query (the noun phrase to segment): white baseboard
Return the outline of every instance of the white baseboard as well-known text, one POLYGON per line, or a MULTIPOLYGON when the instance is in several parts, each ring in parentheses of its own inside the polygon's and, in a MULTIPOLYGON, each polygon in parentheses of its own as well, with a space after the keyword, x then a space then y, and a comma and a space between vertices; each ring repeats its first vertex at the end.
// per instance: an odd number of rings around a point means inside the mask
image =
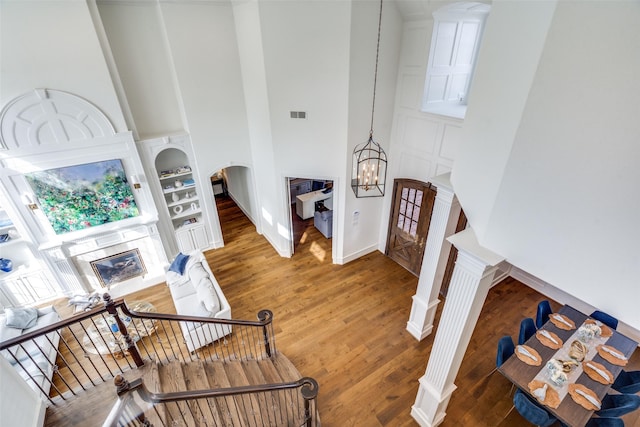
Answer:
POLYGON ((377 250, 378 250, 378 244, 372 245, 368 247, 356 252, 341 258, 336 258, 336 264, 343 265, 359 258, 377 250))
MULTIPOLYGON (((596 308, 574 296, 567 293, 540 279, 512 265, 510 273, 510 276, 535 290, 549 298, 562 304, 569 305, 582 312, 588 314, 593 312, 596 308)), ((640 331, 622 322, 620 320, 617 329, 619 332, 640 343, 640 331)))

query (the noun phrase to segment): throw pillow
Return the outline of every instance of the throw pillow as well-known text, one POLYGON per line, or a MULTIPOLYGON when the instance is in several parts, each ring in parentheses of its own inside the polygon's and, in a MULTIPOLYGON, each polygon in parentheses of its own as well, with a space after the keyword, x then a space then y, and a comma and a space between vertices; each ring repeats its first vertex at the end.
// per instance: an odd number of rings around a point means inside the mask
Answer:
POLYGON ((38 316, 38 311, 34 308, 5 308, 6 320, 6 326, 9 327, 19 329, 27 329, 32 327, 36 324, 38 316))
POLYGON ((177 273, 181 275, 185 274, 184 273, 187 262, 189 259, 189 255, 185 255, 181 253, 179 253, 176 257, 172 263, 169 268, 169 271, 172 271, 177 273))

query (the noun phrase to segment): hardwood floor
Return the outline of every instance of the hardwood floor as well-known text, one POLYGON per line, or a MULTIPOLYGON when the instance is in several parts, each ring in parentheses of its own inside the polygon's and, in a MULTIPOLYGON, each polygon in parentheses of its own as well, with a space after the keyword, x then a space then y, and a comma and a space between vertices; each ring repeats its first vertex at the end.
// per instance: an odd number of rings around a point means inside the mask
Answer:
MULTIPOLYGON (((435 334, 418 343, 405 329, 418 279, 378 251, 345 265, 331 265, 331 244, 312 226, 306 227, 292 259, 281 258, 243 215, 237 215, 238 208, 228 199, 217 199, 225 246, 205 254, 231 305, 233 317, 253 318, 262 307, 274 311, 277 347, 291 360, 303 375, 314 377, 320 384, 319 408, 324 426, 412 426, 416 424, 409 414, 418 390, 418 380, 424 373, 435 334)), ((536 305, 544 296, 512 279, 507 279, 490 291, 475 332, 472 338, 456 382, 458 389, 453 394, 443 426, 517 426, 526 424, 514 410, 503 420, 512 406, 511 383, 497 372, 487 377, 495 365, 495 346, 501 335, 510 334, 516 339, 521 318, 535 316, 536 305)), ((636 352, 631 362, 640 370, 640 352, 636 352)), ((554 309, 560 305, 552 302, 554 309)))
MULTIPOLYGON (((217 202, 225 243, 225 247, 206 252, 206 257, 232 308, 233 318, 254 320, 259 310, 267 308, 274 312, 274 325, 278 350, 286 355, 303 375, 315 378, 320 383, 319 408, 324 427, 362 426, 416 426, 410 412, 418 390, 418 379, 424 374, 435 333, 418 343, 405 329, 418 279, 378 251, 342 266, 331 264, 331 243, 312 226, 305 228, 292 259, 281 258, 229 198, 218 198, 217 202)), ((543 296, 513 279, 507 279, 490 290, 461 367, 443 426, 496 426, 507 427, 528 425, 512 407, 511 383, 498 372, 488 375, 495 366, 495 346, 501 335, 509 334, 516 339, 520 320, 524 317, 534 317, 537 304, 543 296)), ((147 299, 161 311, 173 311, 168 290, 162 283, 129 297, 133 299, 147 299)), ((640 369, 640 352, 636 351, 627 369, 640 369)), ((637 415, 625 418, 627 426, 640 426, 637 415)), ((552 301, 554 310, 560 305, 552 301)))

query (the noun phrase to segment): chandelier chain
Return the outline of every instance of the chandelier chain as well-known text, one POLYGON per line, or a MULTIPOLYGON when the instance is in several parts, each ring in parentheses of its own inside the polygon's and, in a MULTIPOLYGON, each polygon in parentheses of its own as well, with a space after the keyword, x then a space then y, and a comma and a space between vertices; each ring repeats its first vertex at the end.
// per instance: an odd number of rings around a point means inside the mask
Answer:
POLYGON ((379 56, 380 40, 381 28, 382 14, 383 4, 383 0, 380 0, 380 5, 379 18, 377 39, 376 58, 375 64, 374 81, 373 91, 372 110, 370 131, 369 138, 373 138, 373 126, 374 118, 375 104, 377 81, 378 66, 379 56))

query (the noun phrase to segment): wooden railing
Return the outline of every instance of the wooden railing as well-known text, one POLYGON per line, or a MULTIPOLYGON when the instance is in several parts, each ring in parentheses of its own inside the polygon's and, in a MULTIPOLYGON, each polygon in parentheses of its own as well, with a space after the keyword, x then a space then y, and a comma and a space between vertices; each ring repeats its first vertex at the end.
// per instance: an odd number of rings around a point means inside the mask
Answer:
POLYGON ((130 382, 119 376, 114 380, 119 398, 102 427, 133 426, 176 426, 205 425, 230 426, 238 425, 255 426, 295 426, 318 427, 317 404, 318 384, 314 379, 306 377, 294 382, 207 390, 156 394, 149 391, 144 384, 143 378, 130 382))
POLYGON ((53 405, 72 398, 82 391, 113 378, 117 375, 142 366, 147 359, 164 364, 176 360, 187 362, 197 360, 257 360, 270 357, 276 350, 272 324, 273 314, 267 310, 258 312, 258 321, 232 320, 137 312, 129 310, 123 299, 113 300, 105 293, 105 305, 60 321, 38 330, 0 343, 0 351, 31 386, 53 405), (196 323, 222 337, 209 344, 197 343, 192 347, 202 347, 192 353, 188 351, 180 325, 196 323), (56 348, 52 354, 46 348, 56 348), (233 333, 222 336, 232 329, 233 333))

